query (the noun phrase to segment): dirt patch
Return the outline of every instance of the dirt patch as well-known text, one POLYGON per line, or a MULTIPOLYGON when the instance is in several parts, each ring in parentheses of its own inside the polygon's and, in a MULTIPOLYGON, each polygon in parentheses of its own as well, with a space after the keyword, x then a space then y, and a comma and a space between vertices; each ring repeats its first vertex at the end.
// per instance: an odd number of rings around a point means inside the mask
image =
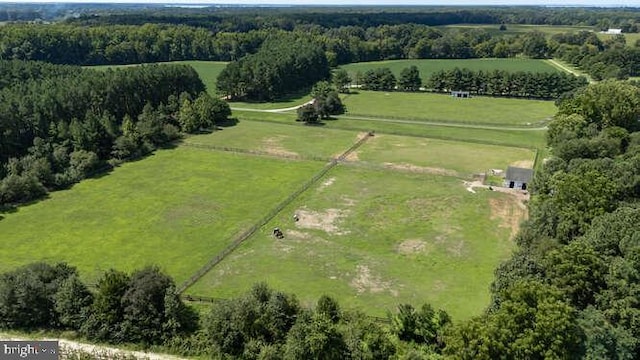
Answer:
POLYGON ((350 284, 360 294, 365 292, 376 293, 380 293, 385 291, 389 291, 392 295, 397 296, 398 292, 392 289, 391 288, 391 282, 387 281, 383 281, 380 276, 374 275, 372 274, 370 269, 365 265, 358 265, 356 271, 356 275, 352 280, 350 284))
POLYGON ((311 239, 312 235, 308 233, 301 231, 290 229, 289 229, 285 231, 285 238, 288 239, 308 240, 311 239))
POLYGON ((424 167, 406 163, 390 163, 386 162, 382 164, 385 168, 393 170, 409 172, 418 173, 424 173, 437 175, 450 176, 458 176, 458 173, 455 171, 441 168, 429 167, 424 167))
POLYGON ((456 257, 461 257, 463 256, 464 248, 464 240, 460 240, 450 244, 447 248, 447 252, 452 255, 456 257))
POLYGON ((358 161, 360 160, 359 158, 358 151, 352 151, 343 159, 346 161, 350 161, 355 162, 353 161, 358 161))
POLYGON ((338 226, 339 220, 347 215, 347 211, 331 208, 322 212, 318 212, 300 209, 295 212, 298 216, 298 221, 295 223, 298 228, 309 229, 315 229, 322 230, 330 234, 341 235, 347 234, 349 231, 342 231, 338 226))
POLYGON ((500 228, 506 228, 510 229, 510 239, 513 239, 519 230, 520 222, 526 218, 526 209, 522 209, 519 205, 519 203, 508 198, 504 199, 489 199, 489 203, 491 210, 491 220, 500 219, 500 228))
POLYGON ((510 166, 522 168, 532 169, 533 167, 533 161, 531 160, 519 160, 521 161, 517 161, 510 164, 510 166))
POLYGON ((272 155, 279 156, 284 156, 288 157, 299 156, 299 154, 295 152, 290 151, 285 148, 281 145, 282 140, 286 138, 286 136, 273 136, 275 137, 266 138, 262 140, 262 145, 260 150, 272 155))
POLYGON ((446 289, 446 285, 443 281, 439 280, 436 280, 433 284, 432 290, 438 292, 442 291, 446 289))
POLYGON ((329 178, 323 182, 321 184, 320 189, 322 189, 332 185, 335 181, 336 180, 335 177, 330 177, 332 178, 329 178))
POLYGON ((397 252, 406 255, 410 254, 421 253, 425 251, 426 245, 424 241, 416 239, 410 239, 404 241, 397 246, 397 252))
POLYGON ((357 201, 353 199, 346 196, 341 196, 341 199, 344 205, 348 207, 352 207, 356 205, 357 203, 357 201))

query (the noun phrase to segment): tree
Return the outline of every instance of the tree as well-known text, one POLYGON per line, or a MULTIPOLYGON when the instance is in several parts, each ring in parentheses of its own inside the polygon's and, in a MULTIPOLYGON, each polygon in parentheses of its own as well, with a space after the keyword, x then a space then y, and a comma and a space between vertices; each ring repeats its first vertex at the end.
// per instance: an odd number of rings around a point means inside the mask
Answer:
POLYGON ((582 116, 588 123, 592 123, 596 125, 598 129, 613 126, 617 126, 625 129, 629 131, 635 131, 640 130, 640 88, 627 83, 616 81, 604 81, 596 84, 591 84, 587 87, 575 93, 573 97, 561 102, 559 109, 559 114, 566 115, 577 114, 582 116))
POLYGON ((339 92, 344 93, 349 93, 349 86, 352 80, 349 75, 347 71, 343 69, 337 69, 333 74, 332 80, 334 85, 339 92))
POLYGON ((313 104, 307 104, 302 106, 297 109, 297 121, 301 121, 307 124, 313 124, 318 122, 319 117, 315 107, 313 104))
POLYGON ((60 323, 55 308, 56 291, 66 279, 76 274, 76 269, 63 263, 59 263, 53 266, 45 263, 33 263, 0 275, 0 328, 9 329, 32 329, 38 327, 58 327, 60 323))
POLYGON ((61 284, 55 295, 55 310, 59 315, 60 323, 65 327, 76 330, 80 329, 82 325, 88 316, 89 309, 93 301, 93 296, 85 284, 81 282, 78 276, 74 274, 65 279, 61 284))
POLYGON ((421 80, 419 72, 416 66, 414 65, 410 67, 404 68, 401 72, 400 77, 398 81, 398 86, 399 90, 412 92, 419 91, 422 84, 422 80, 421 80))
POLYGON ((389 68, 377 68, 368 70, 364 75, 362 87, 367 90, 382 91, 394 91, 396 84, 396 79, 395 77, 389 68))
POLYGON ((103 274, 97 283, 97 291, 94 298, 87 321, 81 326, 81 332, 90 339, 120 343, 126 341, 126 331, 122 326, 124 318, 124 310, 122 306, 122 298, 129 288, 129 276, 125 273, 114 270, 109 270, 103 274))
POLYGON ((348 349, 345 343, 344 339, 337 326, 324 316, 317 316, 306 312, 299 315, 295 324, 288 333, 286 343, 284 349, 284 359, 301 359, 338 360, 348 358, 348 349))

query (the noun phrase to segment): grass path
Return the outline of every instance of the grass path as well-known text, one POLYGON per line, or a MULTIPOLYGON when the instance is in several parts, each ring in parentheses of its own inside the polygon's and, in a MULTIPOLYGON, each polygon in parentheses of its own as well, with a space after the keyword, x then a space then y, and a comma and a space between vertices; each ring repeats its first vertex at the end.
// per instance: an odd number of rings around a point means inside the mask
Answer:
POLYGON ((587 78, 590 84, 595 82, 589 75, 582 72, 572 66, 570 67, 563 62, 557 59, 547 59, 546 61, 553 66, 563 71, 571 74, 577 76, 583 76, 587 78))

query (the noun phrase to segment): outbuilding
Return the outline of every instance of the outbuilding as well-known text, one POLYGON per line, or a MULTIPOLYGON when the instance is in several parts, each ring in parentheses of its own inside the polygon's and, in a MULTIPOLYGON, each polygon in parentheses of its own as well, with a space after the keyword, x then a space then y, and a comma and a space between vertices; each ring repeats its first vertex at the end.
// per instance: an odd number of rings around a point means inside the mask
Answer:
POLYGON ((509 166, 506 171, 505 176, 504 186, 510 188, 514 188, 518 189, 527 190, 528 187, 533 177, 533 169, 515 167, 509 166))
POLYGON ((470 92, 468 91, 451 91, 451 96, 457 98, 470 98, 470 92))

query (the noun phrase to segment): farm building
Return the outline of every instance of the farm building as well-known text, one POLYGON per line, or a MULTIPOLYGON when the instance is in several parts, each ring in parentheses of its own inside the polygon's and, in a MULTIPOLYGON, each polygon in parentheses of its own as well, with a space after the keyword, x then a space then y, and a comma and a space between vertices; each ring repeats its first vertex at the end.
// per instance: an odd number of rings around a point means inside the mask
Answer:
POLYGON ((509 166, 506 171, 504 185, 505 187, 526 190, 533 177, 533 169, 521 168, 509 166))
POLYGON ((607 31, 603 32, 604 34, 615 35, 622 34, 622 29, 610 28, 607 31))
POLYGON ((451 91, 451 96, 457 98, 469 98, 471 97, 469 91, 451 91))

